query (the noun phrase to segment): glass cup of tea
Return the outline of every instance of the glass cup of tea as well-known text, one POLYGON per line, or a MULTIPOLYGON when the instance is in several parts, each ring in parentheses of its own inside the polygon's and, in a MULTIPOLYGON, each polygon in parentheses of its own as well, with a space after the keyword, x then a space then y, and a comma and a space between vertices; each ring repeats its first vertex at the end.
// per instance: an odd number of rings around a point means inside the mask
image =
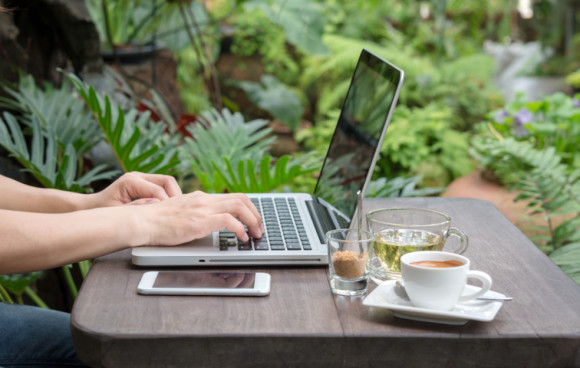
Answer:
POLYGON ((404 254, 417 251, 442 251, 445 246, 446 251, 459 254, 464 253, 468 246, 468 237, 460 230, 451 226, 451 218, 446 214, 436 211, 426 209, 406 208, 396 209, 379 209, 371 211, 366 215, 368 228, 375 235, 375 243, 370 265, 370 278, 378 284, 389 279, 401 279, 401 258, 404 254), (454 246, 445 244, 450 236, 456 236, 459 240, 459 244, 454 246))
POLYGON ((351 296, 364 294, 367 290, 369 274, 369 262, 371 255, 374 239, 373 234, 367 231, 360 231, 357 229, 336 229, 338 230, 329 231, 326 235, 329 253, 329 259, 330 284, 333 293, 340 295, 346 295, 351 296))
POLYGON ((402 274, 405 290, 411 302, 415 307, 448 311, 452 309, 457 302, 464 302, 481 296, 491 289, 492 279, 486 272, 470 270, 470 260, 463 256, 453 253, 438 251, 424 251, 409 253, 402 256, 401 260, 402 274), (463 294, 467 280, 472 278, 479 280, 482 284, 481 288, 468 294, 463 294))

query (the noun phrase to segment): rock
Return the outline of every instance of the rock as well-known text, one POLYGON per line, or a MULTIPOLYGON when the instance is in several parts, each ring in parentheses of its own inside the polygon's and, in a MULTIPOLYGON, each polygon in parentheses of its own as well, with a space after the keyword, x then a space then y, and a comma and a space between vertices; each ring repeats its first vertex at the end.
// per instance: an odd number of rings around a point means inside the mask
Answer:
POLYGON ((57 67, 73 69, 77 73, 82 73, 88 70, 100 70, 102 64, 100 54, 100 45, 98 32, 88 12, 84 0, 23 0, 16 2, 3 1, 3 5, 9 7, 13 6, 17 8, 10 14, 0 14, 0 70, 3 76, 12 81, 16 80, 18 76, 16 72, 17 68, 33 75, 37 81, 46 80, 58 85, 64 76, 56 70, 57 67))

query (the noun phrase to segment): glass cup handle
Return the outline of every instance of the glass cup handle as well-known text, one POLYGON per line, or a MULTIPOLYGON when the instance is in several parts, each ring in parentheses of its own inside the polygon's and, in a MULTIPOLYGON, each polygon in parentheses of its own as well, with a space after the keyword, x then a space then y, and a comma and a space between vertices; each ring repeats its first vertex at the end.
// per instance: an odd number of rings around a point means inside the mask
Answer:
POLYGON ((481 296, 490 290, 492 285, 492 280, 490 276, 486 273, 481 271, 477 271, 473 270, 474 271, 468 271, 467 278, 474 278, 479 280, 482 282, 482 286, 480 290, 469 295, 460 296, 459 301, 461 302, 473 299, 481 296))
POLYGON ((453 253, 462 254, 467 250, 469 241, 467 236, 460 230, 458 228, 452 227, 451 227, 448 232, 448 237, 450 236, 454 236, 458 237, 460 241, 460 245, 458 249, 448 250, 453 253))

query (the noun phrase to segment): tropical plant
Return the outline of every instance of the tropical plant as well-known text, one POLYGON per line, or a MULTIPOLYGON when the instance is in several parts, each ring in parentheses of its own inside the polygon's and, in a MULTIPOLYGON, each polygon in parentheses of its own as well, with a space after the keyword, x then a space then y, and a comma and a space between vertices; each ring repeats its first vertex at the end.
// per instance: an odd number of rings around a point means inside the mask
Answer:
POLYGON ((27 295, 37 306, 48 309, 49 308, 46 304, 31 287, 35 280, 41 276, 43 272, 31 272, 33 273, 22 274, 0 275, 0 302, 13 303, 15 298, 18 304, 24 304, 23 295, 27 295), (13 298, 10 294, 14 295, 14 300, 13 298))
POLYGON ((59 148, 63 150, 70 144, 72 145, 79 156, 83 156, 103 138, 98 126, 83 105, 78 103, 79 99, 72 92, 71 85, 66 80, 58 89, 46 81, 41 87, 37 86, 34 78, 30 75, 21 75, 17 87, 3 86, 8 97, 0 97, 0 108, 6 108, 18 113, 20 121, 30 127, 34 117, 39 122, 44 131, 52 131, 58 139, 59 148))
POLYGON ((294 133, 298 130, 304 111, 300 100, 296 93, 291 90, 274 76, 270 75, 261 75, 261 83, 247 82, 239 82, 238 86, 245 91, 252 102, 261 109, 268 112, 276 119, 289 127, 294 133))
MULTIPOLYGON (((80 103, 78 96, 74 94, 70 84, 64 83, 59 89, 46 82, 43 90, 35 85, 32 77, 21 76, 18 88, 4 87, 9 97, 0 98, 0 106, 14 111, 19 114, 14 115, 5 110, 0 118, 0 143, 43 187, 78 192, 91 192, 90 184, 98 180, 108 179, 117 174, 117 170, 108 170, 104 164, 85 171, 84 155, 102 139, 98 126, 80 103)), ((30 285, 41 273, 19 275, 1 276, 0 283, 2 299, 11 302, 9 292, 15 296, 17 302, 22 302, 22 293, 27 294, 38 306, 47 306, 33 291, 30 285)), ((63 266, 62 270, 71 294, 76 297, 77 289, 72 276, 72 266, 63 266)), ((90 268, 90 260, 76 263, 83 278, 90 268)))
POLYGON ((240 56, 238 64, 243 68, 244 58, 251 57, 259 57, 266 73, 275 75, 286 83, 290 83, 297 78, 299 71, 299 66, 297 58, 293 56, 284 29, 275 23, 262 11, 252 11, 243 11, 232 19, 235 25, 230 47, 229 51, 235 55, 240 56))
POLYGON ((78 155, 72 144, 68 144, 62 153, 58 148, 58 137, 51 131, 43 132, 41 126, 36 117, 32 117, 32 138, 31 149, 29 150, 20 125, 15 117, 8 112, 4 112, 3 117, 5 119, 0 118, 0 144, 14 157, 19 161, 24 168, 29 171, 44 187, 76 192, 85 192, 90 191, 90 183, 103 179, 108 179, 115 175, 116 171, 106 170, 106 165, 100 165, 85 173, 79 174, 78 166, 82 164, 82 156, 78 155))
POLYGON ((324 31, 324 18, 320 5, 310 0, 296 0, 292 1, 282 0, 242 0, 243 5, 246 10, 250 12, 260 10, 269 17, 272 22, 280 26, 284 31, 287 41, 308 54, 323 54, 327 52, 327 47, 322 41, 321 37, 324 31))
POLYGON ((124 172, 137 171, 148 173, 169 174, 174 172, 178 163, 177 152, 177 147, 180 137, 175 134, 166 133, 167 126, 161 122, 156 122, 151 119, 149 110, 141 114, 135 107, 125 111, 106 95, 100 96, 93 87, 86 84, 73 74, 67 75, 95 117, 124 172))
POLYGON ((472 154, 483 168, 491 170, 502 183, 518 192, 517 201, 525 201, 529 215, 539 215, 544 219, 544 224, 533 228, 537 234, 530 238, 557 263, 572 278, 580 284, 580 182, 579 178, 580 156, 577 151, 580 137, 580 104, 577 97, 570 98, 562 94, 556 94, 539 101, 524 102, 521 97, 501 110, 491 113, 488 122, 480 126, 480 131, 472 140, 473 149, 472 154))
POLYGON ((274 163, 272 157, 268 155, 269 149, 275 138, 270 135, 271 131, 267 126, 267 120, 255 120, 246 122, 241 114, 231 112, 224 108, 221 113, 216 110, 205 112, 196 124, 188 126, 187 129, 192 138, 186 138, 181 150, 181 157, 183 161, 189 163, 191 170, 205 191, 216 193, 237 191, 268 192, 279 188, 299 176, 310 174, 318 168, 313 165, 314 160, 310 160, 310 155, 300 158, 293 159, 288 156, 281 157, 274 163))
POLYGON ((580 145, 580 95, 570 97, 562 93, 557 93, 547 96, 540 101, 526 101, 525 94, 519 93, 516 98, 501 109, 491 112, 488 116, 488 125, 502 137, 511 136, 518 140, 531 142, 538 149, 553 147, 561 155, 564 162, 572 167, 580 168, 580 154, 577 149, 580 145))
POLYGON ((202 4, 197 1, 189 1, 185 6, 186 13, 195 14, 197 26, 184 22, 179 2, 165 1, 124 0, 87 0, 86 4, 99 33, 104 49, 122 48, 132 45, 146 45, 155 42, 159 42, 175 51, 182 49, 189 44, 188 31, 197 34, 205 29, 210 22, 207 14, 202 4))

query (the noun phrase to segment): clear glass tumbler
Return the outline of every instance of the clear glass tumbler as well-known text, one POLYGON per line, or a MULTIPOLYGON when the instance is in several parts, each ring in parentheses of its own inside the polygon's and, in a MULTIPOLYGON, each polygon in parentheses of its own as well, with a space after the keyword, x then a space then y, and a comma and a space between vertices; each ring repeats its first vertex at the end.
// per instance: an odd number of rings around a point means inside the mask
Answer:
POLYGON ((329 261, 330 283, 333 293, 341 295, 361 295, 365 293, 367 289, 369 274, 369 264, 372 254, 373 245, 375 238, 371 232, 354 229, 336 229, 338 230, 329 231, 326 236, 329 252, 329 261))

